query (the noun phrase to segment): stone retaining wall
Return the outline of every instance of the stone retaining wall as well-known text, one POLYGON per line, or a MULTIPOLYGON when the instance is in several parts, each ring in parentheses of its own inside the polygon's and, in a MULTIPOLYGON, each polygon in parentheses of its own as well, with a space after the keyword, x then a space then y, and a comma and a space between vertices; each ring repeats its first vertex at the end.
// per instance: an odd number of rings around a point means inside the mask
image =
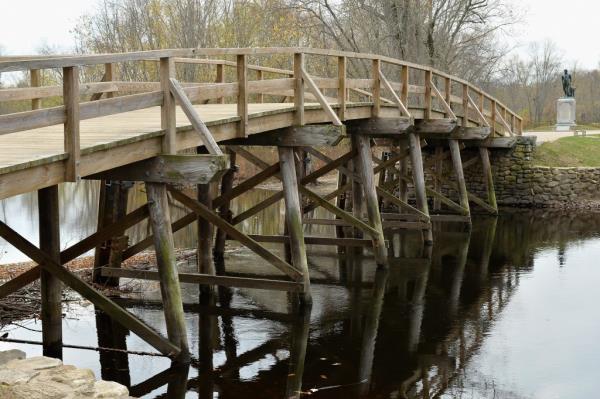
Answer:
MULTIPOLYGON (((600 167, 546 167, 534 165, 532 157, 536 147, 536 137, 519 137, 517 144, 512 149, 492 149, 490 156, 494 178, 497 201, 499 205, 525 207, 550 207, 557 208, 586 205, 592 202, 600 201, 600 167)), ((469 191, 484 199, 488 199, 483 178, 481 163, 477 163, 464 171, 469 191)), ((464 162, 478 155, 477 149, 468 148, 462 151, 462 158, 464 162)), ((451 170, 451 164, 448 160, 444 165, 445 170, 451 170)), ((450 189, 449 195, 453 198, 457 197, 450 189)), ((448 193, 448 187, 443 189, 448 193)))

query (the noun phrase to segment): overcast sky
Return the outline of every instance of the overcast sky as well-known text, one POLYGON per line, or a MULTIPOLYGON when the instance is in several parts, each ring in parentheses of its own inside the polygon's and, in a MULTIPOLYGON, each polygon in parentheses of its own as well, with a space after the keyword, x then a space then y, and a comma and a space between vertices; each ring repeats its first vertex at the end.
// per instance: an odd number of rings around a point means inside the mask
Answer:
MULTIPOLYGON (((600 13, 600 3, 596 0, 508 0, 513 2, 525 12, 523 24, 515 29, 515 34, 507 38, 509 44, 521 46, 519 51, 524 52, 528 42, 550 39, 555 42, 563 53, 567 66, 576 61, 580 68, 596 68, 600 60, 600 46, 596 40, 597 34, 594 30, 600 13)), ((10 55, 33 54, 44 43, 66 49, 72 48, 74 44, 72 32, 78 17, 93 10, 98 0, 0 0, 0 11, 3 20, 0 29, 0 44, 3 54, 10 55)))

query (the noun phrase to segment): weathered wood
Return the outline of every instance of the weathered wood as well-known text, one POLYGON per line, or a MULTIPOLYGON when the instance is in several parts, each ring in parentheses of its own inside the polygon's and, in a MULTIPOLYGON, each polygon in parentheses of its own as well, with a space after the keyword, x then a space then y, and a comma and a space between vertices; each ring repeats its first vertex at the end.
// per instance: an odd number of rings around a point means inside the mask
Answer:
POLYGON ((295 82, 294 85, 294 110, 295 108, 293 124, 297 126, 301 126, 305 124, 304 105, 304 82, 303 78, 304 60, 304 53, 295 53, 294 56, 293 66, 294 70, 293 70, 295 82))
POLYGON ((223 154, 213 137, 209 129, 201 119, 199 115, 188 98, 177 80, 172 77, 169 81, 171 93, 180 105, 185 114, 197 133, 201 136, 202 141, 210 154, 215 155, 221 155, 223 154))
MULTIPOLYGON (((197 222, 198 243, 197 246, 197 271, 202 274, 214 276, 216 273, 215 263, 212 256, 213 238, 214 229, 209 221, 199 216, 197 222)), ((199 184, 197 187, 197 198, 199 203, 203 204, 207 208, 212 209, 212 195, 211 184, 199 184)), ((212 299, 214 292, 211 287, 204 286, 200 288, 200 301, 203 303, 209 303, 212 299)))
MULTIPOLYGON (((39 69, 34 69, 30 71, 30 84, 32 88, 40 87, 41 83, 41 73, 39 69)), ((35 98, 31 98, 31 109, 34 110, 42 108, 42 98, 38 97, 33 97, 35 98)), ((4 89, 0 94, 0 101, 4 101, 2 96, 4 89)))
POLYGON ((489 148, 513 148, 516 144, 518 140, 516 136, 514 137, 490 137, 477 145, 479 146, 489 148))
POLYGON ((468 215, 470 213, 467 188, 463 170, 459 144, 457 140, 449 140, 449 146, 451 154, 455 176, 458 187, 458 192, 460 201, 460 205, 466 210, 468 215))
POLYGON ((379 117, 381 106, 381 63, 379 59, 372 59, 371 75, 373 80, 372 99, 373 104, 372 113, 372 117, 379 117))
POLYGON ((484 127, 467 127, 457 126, 448 136, 448 138, 462 140, 481 140, 485 139, 490 136, 492 132, 492 128, 483 126, 484 127))
MULTIPOLYGON (((368 247, 372 247, 373 241, 369 239, 339 238, 308 236, 304 236, 304 241, 306 245, 325 246, 345 246, 368 247)), ((252 234, 248 236, 258 242, 279 243, 284 243, 289 241, 290 237, 287 235, 258 235, 252 234)), ((305 224, 332 225, 337 226, 350 226, 349 223, 339 219, 316 219, 313 224, 313 219, 304 219, 301 223, 305 224)))
POLYGON ((397 135, 404 134, 408 131, 413 128, 413 123, 412 119, 408 117, 390 118, 383 118, 379 117, 377 118, 361 119, 347 122, 348 130, 348 134, 358 134, 369 135, 375 137, 388 137, 391 135, 397 135))
POLYGON ((347 58, 342 56, 343 57, 338 57, 338 92, 337 101, 339 106, 338 111, 338 116, 341 121, 345 121, 346 108, 347 98, 348 96, 346 84, 347 68, 347 58))
POLYGON ((410 112, 403 101, 401 99, 396 93, 390 82, 387 79, 381 71, 379 77, 384 86, 387 90, 392 96, 401 113, 407 118, 411 118, 410 112))
POLYGON ((289 239, 289 244, 291 252, 292 265, 302 273, 302 279, 304 286, 301 301, 306 304, 312 303, 308 265, 302 222, 302 214, 300 206, 300 199, 298 195, 298 188, 297 173, 294 158, 294 148, 278 147, 279 156, 285 203, 285 218, 289 239))
POLYGON ((344 125, 339 126, 327 124, 315 125, 293 126, 259 134, 253 135, 245 139, 235 139, 224 142, 225 145, 269 146, 293 147, 316 146, 336 146, 345 136, 346 130, 344 125))
POLYGON ((432 81, 430 83, 430 87, 433 93, 438 99, 442 105, 444 109, 445 113, 444 117, 448 119, 452 119, 456 120, 457 118, 452 109, 449 102, 446 101, 446 99, 441 93, 432 81))
MULTIPOLYGON (((258 173, 248 179, 241 182, 234 187, 230 181, 235 172, 235 152, 228 150, 231 161, 231 168, 224 174, 222 181, 222 188, 221 195, 213 200, 213 205, 216 207, 222 207, 227 204, 233 199, 243 194, 254 187, 279 173, 280 168, 278 162, 272 165, 258 173)), ((225 218, 225 214, 230 212, 224 208, 220 208, 221 217, 225 218)))
POLYGON ((161 183, 145 183, 149 207, 150 221, 154 237, 154 244, 160 282, 161 295, 164 306, 164 312, 169 340, 180 349, 179 359, 183 362, 189 361, 189 349, 181 289, 179 282, 174 247, 173 234, 171 228, 171 220, 167 195, 166 185, 161 183))
MULTIPOLYGON (((126 215, 128 199, 128 192, 129 182, 100 180, 100 192, 98 204, 98 214, 97 231, 100 231, 106 227, 123 219, 126 215)), ((104 285, 115 287, 119 284, 118 279, 104 279, 101 275, 98 268, 103 266, 109 264, 113 267, 119 267, 122 254, 123 246, 126 247, 127 237, 123 238, 125 229, 122 229, 101 243, 96 247, 94 259, 94 269, 92 274, 94 283, 104 285)))
POLYGON ((118 322, 139 336, 145 341, 165 355, 172 357, 177 357, 180 352, 180 348, 171 343, 141 321, 120 307, 115 303, 104 295, 97 291, 78 277, 53 260, 50 256, 40 250, 8 226, 4 222, 0 221, 0 235, 12 245, 32 259, 59 279, 68 286, 76 291, 95 305, 101 308, 118 322))
POLYGON ((377 233, 373 238, 373 249, 376 261, 379 266, 387 267, 387 250, 385 244, 385 240, 382 227, 378 201, 376 192, 371 159, 371 149, 368 137, 361 135, 357 135, 352 137, 356 142, 358 154, 355 160, 362 181, 362 185, 364 192, 365 202, 369 223, 377 233))
POLYGON ((65 167, 65 181, 76 182, 80 180, 80 138, 79 93, 79 69, 76 67, 63 68, 63 96, 65 117, 64 128, 64 150, 68 155, 65 167))
MULTIPOLYGON (((224 64, 220 63, 216 65, 216 74, 215 83, 225 83, 225 81, 224 64)), ((217 97, 216 102, 220 104, 224 104, 225 100, 226 99, 222 96, 218 98, 217 97)))
POLYGON ((323 95, 310 76, 302 66, 302 78, 304 82, 307 86, 309 90, 317 99, 317 100, 334 125, 337 126, 341 126, 342 124, 336 113, 333 110, 327 100, 323 95))
POLYGON ((350 223, 355 227, 369 234, 375 238, 379 233, 376 229, 367 224, 361 220, 345 211, 338 208, 317 194, 312 191, 301 185, 299 187, 301 193, 307 196, 310 200, 315 202, 330 212, 338 216, 342 219, 350 223))
POLYGON ((222 228, 227 234, 241 243, 296 281, 302 279, 302 274, 290 265, 282 260, 255 241, 251 239, 245 234, 238 230, 230 224, 224 221, 216 214, 208 208, 177 190, 169 186, 169 190, 175 199, 183 204, 195 212, 202 217, 218 227, 222 228))
MULTIPOLYGON (((302 283, 290 281, 266 279, 260 278, 250 278, 223 276, 216 276, 211 274, 193 273, 179 273, 178 278, 181 283, 197 284, 203 286, 214 286, 246 288, 284 291, 293 292, 302 292, 303 288, 302 283)), ((146 270, 116 269, 106 267, 102 269, 102 275, 113 277, 122 277, 134 279, 156 281, 160 281, 160 277, 158 271, 146 270)))
POLYGON ((413 178, 413 184, 414 184, 417 207, 423 214, 429 215, 427 200, 425 189, 425 183, 422 157, 419 134, 415 133, 409 133, 409 146, 413 178))
POLYGON ((237 114, 240 119, 239 126, 238 137, 248 137, 248 103, 249 95, 248 88, 247 65, 247 59, 246 55, 237 55, 237 75, 238 87, 237 110, 237 114))
POLYGON ((457 126, 457 119, 452 119, 443 118, 441 119, 423 119, 415 121, 414 131, 420 134, 435 133, 451 133, 457 126))
POLYGON ((378 194, 387 200, 391 203, 397 206, 401 209, 411 212, 419 216, 421 220, 425 221, 429 221, 429 215, 414 207, 403 200, 394 196, 393 194, 382 187, 375 187, 378 194))
POLYGON ((496 199, 493 175, 490 161, 489 156, 489 150, 484 147, 480 147, 479 150, 482 163, 482 168, 486 186, 488 203, 491 207, 497 211, 498 207, 496 199))
MULTIPOLYGON (((237 192, 233 192, 233 183, 237 169, 236 162, 236 153, 230 149, 226 149, 230 159, 229 169, 225 173, 222 178, 221 185, 221 202, 213 201, 213 207, 218 206, 219 216, 230 223, 232 219, 231 204, 231 199, 238 195, 240 195, 264 180, 256 179, 256 184, 254 181, 248 182, 249 179, 236 186, 237 192)), ((224 274, 224 261, 225 244, 227 233, 219 228, 216 233, 214 251, 213 250, 215 261, 217 262, 216 269, 217 274, 224 274)), ((280 170, 278 162, 276 170, 280 170)), ((268 176, 268 173, 263 174, 268 176)), ((265 180, 270 176, 264 178, 265 180)))
POLYGON ((220 178, 227 169, 228 156, 223 154, 219 155, 209 155, 205 154, 197 155, 183 154, 181 155, 161 155, 147 159, 85 177, 87 179, 98 179, 128 181, 144 181, 158 183, 189 184, 206 184, 220 178))
POLYGON ((170 79, 175 77, 175 66, 172 58, 165 57, 160 59, 160 82, 163 95, 163 102, 161 108, 161 127, 165 132, 162 141, 162 149, 165 154, 176 154, 176 103, 171 91, 171 86, 170 79))
MULTIPOLYGON (((47 356, 62 359, 62 285, 61 280, 47 270, 42 269, 40 277, 41 281, 41 289, 42 307, 41 312, 43 344, 43 355, 47 356)), ((45 252, 55 263, 60 263, 60 226, 58 186, 51 186, 38 191, 39 234, 40 240, 40 250, 45 252)))
MULTIPOLYGON (((434 180, 434 190, 439 192, 441 188, 441 183, 439 179, 441 178, 443 171, 443 157, 442 159, 443 148, 440 146, 435 146, 435 163, 434 170, 436 177, 434 180)), ((433 207, 434 211, 441 211, 441 203, 438 197, 434 197, 433 207)))

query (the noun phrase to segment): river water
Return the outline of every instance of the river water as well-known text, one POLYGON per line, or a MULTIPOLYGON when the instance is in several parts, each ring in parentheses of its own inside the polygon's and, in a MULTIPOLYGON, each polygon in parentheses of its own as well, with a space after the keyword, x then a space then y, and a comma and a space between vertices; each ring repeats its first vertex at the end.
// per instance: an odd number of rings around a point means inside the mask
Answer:
MULTIPOLYGON (((433 248, 422 247, 416 235, 389 232, 391 263, 389 271, 378 271, 367 250, 364 256, 350 249, 341 254, 333 247, 309 246, 314 304, 309 314, 296 314, 284 293, 246 289, 220 290, 215 306, 198 305, 198 287, 184 285, 186 320, 194 362, 190 368, 174 368, 165 357, 64 348, 64 362, 92 369, 98 378, 116 380, 131 387, 131 395, 149 398, 277 398, 301 396, 324 398, 596 398, 600 352, 600 291, 597 287, 600 280, 600 214, 586 214, 506 210, 497 218, 475 217, 472 230, 454 224, 435 225, 433 248)), ((152 352, 151 348, 137 337, 122 330, 90 305, 78 302, 65 304, 64 342, 71 345, 106 346, 152 352)), ((94 231, 96 186, 87 182, 88 187, 63 185, 62 199, 78 198, 63 210, 63 247, 94 231)), ((122 304, 162 333, 166 333, 156 283, 139 284, 123 280, 122 284, 133 291, 122 304)), ((3 203, 4 220, 35 242, 36 234, 35 197, 23 196, 3 203)), ((234 245, 227 250, 227 270, 240 272, 257 270, 265 274, 272 273, 261 260, 234 245)), ((273 234, 281 230, 282 209, 275 207, 243 225, 245 231, 273 234)), ((41 340, 39 320, 23 320, 0 331, 11 338, 41 340)), ((235 203, 236 212, 269 195, 267 190, 257 190, 235 203)), ((20 348, 31 356, 41 354, 41 346, 2 342, 0 349, 20 348)), ((194 241, 192 227, 177 234, 177 245, 190 248, 194 241)), ((10 247, 4 246, 2 262, 22 260, 10 247)), ((327 227, 311 230, 310 235, 333 234, 327 227)), ((134 241, 144 234, 145 226, 129 233, 134 241)), ((181 263, 182 270, 194 270, 194 259, 181 263)))

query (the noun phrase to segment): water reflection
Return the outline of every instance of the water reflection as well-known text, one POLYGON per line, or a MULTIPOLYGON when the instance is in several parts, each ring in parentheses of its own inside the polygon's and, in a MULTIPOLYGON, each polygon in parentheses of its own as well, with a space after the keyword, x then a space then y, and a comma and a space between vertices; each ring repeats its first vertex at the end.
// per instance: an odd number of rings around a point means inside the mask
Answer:
MULTIPOLYGON (((133 396, 152 398, 217 397, 295 398, 309 395, 316 398, 363 397, 400 398, 461 397, 548 397, 529 394, 550 381, 516 375, 502 376, 506 359, 496 348, 529 348, 536 345, 522 338, 528 330, 536 330, 538 308, 527 310, 527 304, 547 290, 553 263, 561 273, 557 281, 570 282, 584 282, 599 276, 594 270, 600 215, 551 214, 542 212, 520 211, 495 218, 476 219, 469 233, 454 225, 436 226, 434 247, 423 246, 417 234, 389 230, 391 265, 389 271, 378 271, 367 250, 363 256, 350 247, 340 255, 335 247, 309 246, 314 303, 311 313, 298 314, 290 307, 286 293, 220 288, 213 303, 199 303, 198 287, 184 286, 186 319, 194 361, 189 369, 176 369, 167 359, 110 351, 90 352, 65 349, 65 362, 94 369, 99 377, 127 384, 133 396)), ((101 314, 87 307, 74 319, 65 320, 65 342, 135 351, 149 351, 148 346, 101 314)), ((134 293, 119 302, 164 334, 164 319, 156 285, 132 286, 134 293)), ((597 337, 600 325, 594 312, 579 314, 597 329, 580 327, 576 334, 589 345, 576 356, 585 359, 600 354, 597 337)), ((244 227, 249 232, 280 233, 282 212, 275 206, 267 216, 250 219, 244 227)), ((227 271, 240 274, 261 264, 259 259, 241 249, 227 255, 227 271)), ((571 290, 563 293, 574 298, 585 298, 577 307, 589 310, 600 298, 596 290, 571 290)), ((591 397, 584 378, 590 365, 565 374, 576 383, 580 381, 579 393, 561 397, 591 397)), ((249 199, 240 201, 236 210, 246 209, 271 193, 260 190, 249 199)), ((30 339, 39 339, 35 332, 14 327, 9 336, 30 339)), ((546 351, 561 356, 557 348, 566 341, 546 341, 546 351)), ((311 235, 334 234, 334 228, 311 226, 311 235)), ((552 309, 560 319, 568 311, 555 304, 552 309)), ((537 373, 545 374, 548 363, 534 365, 537 373)), ((10 344, 35 354, 38 347, 10 344)), ((523 370, 528 359, 520 359, 513 368, 523 370)), ((567 332, 571 327, 553 323, 556 330, 567 332)), ((196 267, 192 259, 182 269, 196 267)), ((22 321, 30 329, 36 321, 22 321)), ((553 296, 563 294, 554 287, 553 296)))

